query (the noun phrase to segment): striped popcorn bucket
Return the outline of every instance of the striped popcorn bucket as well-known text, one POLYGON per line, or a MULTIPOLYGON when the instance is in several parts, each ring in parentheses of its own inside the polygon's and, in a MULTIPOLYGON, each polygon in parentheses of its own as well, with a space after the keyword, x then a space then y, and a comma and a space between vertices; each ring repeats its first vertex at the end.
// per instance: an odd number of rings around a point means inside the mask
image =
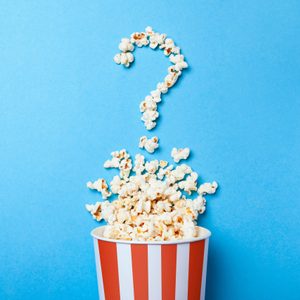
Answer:
POLYGON ((113 240, 101 237, 105 227, 98 227, 91 232, 94 241, 98 286, 100 300, 185 300, 201 300, 205 299, 205 289, 208 247, 209 238, 211 234, 209 230, 201 227, 197 227, 199 237, 188 240, 160 242, 146 242, 113 240))

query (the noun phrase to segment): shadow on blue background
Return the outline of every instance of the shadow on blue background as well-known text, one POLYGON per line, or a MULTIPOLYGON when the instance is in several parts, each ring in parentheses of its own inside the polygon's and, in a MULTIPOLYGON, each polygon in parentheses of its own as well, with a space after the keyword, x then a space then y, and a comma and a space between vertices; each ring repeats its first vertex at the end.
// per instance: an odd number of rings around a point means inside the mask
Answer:
POLYGON ((84 204, 96 201, 99 197, 85 188, 85 183, 101 176, 111 177, 113 173, 103 170, 102 165, 112 151, 125 147, 133 154, 138 151, 138 139, 147 132, 140 121, 139 103, 164 75, 170 62, 164 56, 148 49, 135 50, 136 63, 128 71, 114 64, 113 59, 120 39, 149 25, 158 31, 165 32, 177 42, 190 64, 190 69, 171 92, 164 97, 159 125, 153 132, 161 138, 161 148, 156 157, 168 159, 172 146, 190 146, 194 154, 189 162, 204 180, 216 180, 221 184, 217 196, 209 198, 207 212, 198 222, 213 232, 210 246, 207 287, 207 300, 299 299, 299 224, 300 84, 300 1, 283 1, 200 1, 196 2, 164 1, 141 2, 105 1, 1 1, 0 20, 0 134, 0 202, 0 299, 97 299, 97 290, 92 242, 88 232, 97 225, 84 209, 84 204))

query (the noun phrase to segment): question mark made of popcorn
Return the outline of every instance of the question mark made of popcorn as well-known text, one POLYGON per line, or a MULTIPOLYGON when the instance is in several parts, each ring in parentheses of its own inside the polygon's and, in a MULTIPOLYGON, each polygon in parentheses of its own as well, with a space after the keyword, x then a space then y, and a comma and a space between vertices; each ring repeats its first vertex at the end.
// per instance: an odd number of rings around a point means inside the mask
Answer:
MULTIPOLYGON (((168 69, 168 75, 165 77, 163 82, 158 83, 156 89, 151 92, 140 104, 140 110, 142 113, 141 119, 144 123, 147 130, 153 129, 156 125, 156 120, 159 116, 157 109, 158 102, 161 102, 161 94, 165 94, 177 81, 183 70, 189 66, 184 60, 184 56, 180 54, 180 48, 174 45, 174 41, 166 36, 166 34, 162 34, 153 31, 151 27, 147 26, 144 32, 136 32, 132 34, 130 38, 122 38, 118 48, 122 51, 114 56, 114 60, 116 63, 129 67, 134 60, 133 51, 135 46, 140 47, 149 45, 151 49, 155 49, 158 47, 163 50, 165 55, 168 56, 172 64, 168 69)), ((154 151, 150 148, 150 153, 154 151)))

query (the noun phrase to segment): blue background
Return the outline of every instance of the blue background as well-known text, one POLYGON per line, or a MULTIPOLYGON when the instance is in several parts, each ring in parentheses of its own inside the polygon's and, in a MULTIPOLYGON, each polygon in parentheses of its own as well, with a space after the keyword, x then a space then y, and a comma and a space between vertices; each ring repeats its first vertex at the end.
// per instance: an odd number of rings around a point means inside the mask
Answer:
POLYGON ((140 136, 147 133, 140 120, 139 103, 165 75, 169 62, 165 56, 147 48, 135 50, 136 63, 128 71, 113 63, 112 57, 117 53, 119 40, 150 25, 158 31, 165 32, 181 46, 190 66, 178 83, 164 98, 159 110, 162 116, 157 127, 152 133, 160 136, 161 146, 155 157, 168 159, 172 147, 189 146, 194 151, 189 163, 200 173, 202 180, 216 180, 221 184, 217 196, 208 199, 208 210, 199 223, 214 232, 210 244, 206 300, 299 299, 300 253, 299 237, 300 97, 300 1, 294 1, 121 1, 108 1, 1 1, 0 18, 0 102, 1 106, 0 129, 1 136, 0 149, 0 299, 98 299, 92 242, 89 231, 97 225, 84 209, 84 203, 92 203, 99 199, 98 195, 87 190, 84 183, 102 176, 110 177, 115 173, 103 170, 102 165, 112 151, 125 147, 133 154, 138 152, 137 144, 140 136))

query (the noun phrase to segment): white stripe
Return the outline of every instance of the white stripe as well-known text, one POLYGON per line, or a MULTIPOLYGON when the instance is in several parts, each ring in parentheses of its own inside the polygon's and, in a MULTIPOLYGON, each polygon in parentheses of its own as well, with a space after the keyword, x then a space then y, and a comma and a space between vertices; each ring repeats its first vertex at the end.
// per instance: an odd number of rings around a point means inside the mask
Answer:
POLYGON ((189 263, 189 252, 190 246, 189 242, 184 244, 178 244, 177 247, 177 251, 176 272, 176 294, 175 299, 178 300, 182 300, 187 299, 188 295, 188 285, 189 263))
POLYGON ((148 282, 149 300, 161 300, 162 294, 162 288, 161 267, 161 246, 159 245, 148 245, 148 282))
POLYGON ((205 241, 205 245, 203 266, 202 277, 201 292, 201 296, 200 300, 205 300, 205 295, 206 281, 207 265, 208 249, 209 241, 208 237, 205 241))
POLYGON ((98 287, 99 299, 104 300, 105 300, 104 291, 103 285, 102 272, 100 261, 99 250, 98 244, 98 240, 94 238, 94 243, 95 257, 96 263, 97 277, 98 287))
POLYGON ((129 244, 117 243, 117 248, 118 268, 119 278, 120 292, 120 296, 122 300, 130 300, 134 299, 133 275, 132 270, 132 268, 131 245, 129 244))

